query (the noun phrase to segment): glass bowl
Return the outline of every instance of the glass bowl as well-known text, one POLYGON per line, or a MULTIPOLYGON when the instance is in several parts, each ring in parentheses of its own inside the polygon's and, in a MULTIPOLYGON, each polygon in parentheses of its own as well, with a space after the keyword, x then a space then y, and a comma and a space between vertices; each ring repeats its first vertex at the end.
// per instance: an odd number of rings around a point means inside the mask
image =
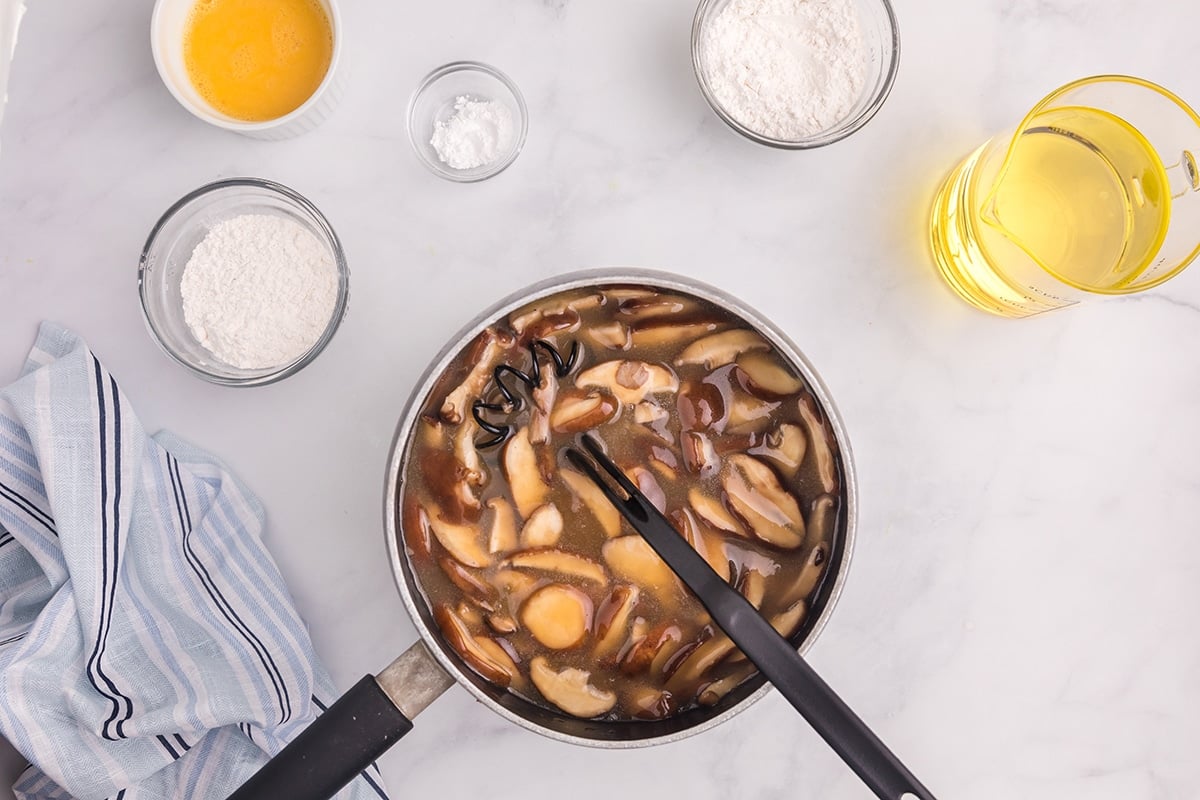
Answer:
POLYGON ((459 61, 438 67, 423 79, 411 98, 408 109, 408 127, 411 143, 419 158, 434 174, 452 181, 467 183, 481 181, 500 173, 516 160, 525 142, 528 125, 528 111, 520 91, 508 76, 491 66, 479 62, 459 61), (479 101, 490 100, 504 104, 511 113, 514 131, 506 151, 492 163, 469 169, 454 169, 441 161, 431 141, 436 123, 448 120, 454 114, 456 99, 463 96, 479 101))
POLYGON ((723 108, 714 95, 709 79, 702 44, 709 24, 732 0, 701 0, 693 22, 691 46, 694 71, 702 93, 711 108, 728 126, 752 141, 779 149, 800 150, 821 147, 844 139, 863 127, 880 109, 891 91, 899 65, 900 49, 899 31, 894 11, 889 0, 852 0, 859 15, 864 45, 869 55, 866 79, 862 93, 848 114, 831 128, 801 139, 793 140, 776 139, 748 128, 723 108))
POLYGON ((333 337, 345 313, 348 297, 349 271, 340 241, 324 216, 312 203, 286 186, 256 178, 233 178, 211 183, 194 190, 172 205, 152 228, 142 253, 138 273, 138 284, 145 323, 155 341, 167 355, 196 375, 216 384, 232 386, 257 386, 272 383, 294 374, 315 359, 333 337), (322 335, 305 353, 290 363, 263 369, 241 369, 219 360, 194 337, 184 319, 181 291, 182 275, 194 249, 216 224, 246 213, 284 217, 303 226, 325 246, 338 271, 338 288, 333 313, 322 335))

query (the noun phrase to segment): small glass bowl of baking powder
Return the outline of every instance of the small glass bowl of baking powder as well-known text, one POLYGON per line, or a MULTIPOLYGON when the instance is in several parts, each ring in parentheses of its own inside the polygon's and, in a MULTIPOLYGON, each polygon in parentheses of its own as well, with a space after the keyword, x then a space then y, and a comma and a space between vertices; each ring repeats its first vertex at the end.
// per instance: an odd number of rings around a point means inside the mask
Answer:
POLYGON ((438 67, 423 79, 410 100, 407 117, 408 131, 412 145, 420 161, 439 177, 462 183, 478 182, 499 174, 515 161, 525 142, 528 124, 527 108, 519 89, 509 77, 494 67, 479 62, 459 61, 438 67))
MULTIPOLYGON (((344 316, 348 301, 349 272, 341 242, 324 216, 310 201, 286 186, 257 178, 243 177, 217 181, 194 190, 173 204, 152 228, 142 253, 137 275, 145 323, 154 339, 168 356, 198 376, 213 383, 230 386, 260 386, 279 381, 298 372, 316 358, 330 342, 344 316), (240 270, 229 270, 224 280, 236 282, 243 278, 239 287, 220 286, 221 274, 201 275, 209 302, 219 302, 227 290, 231 302, 240 295, 244 307, 215 308, 216 312, 226 311, 226 333, 225 348, 211 342, 207 346, 197 337, 194 317, 191 326, 185 315, 184 276, 201 250, 210 255, 221 252, 209 238, 217 230, 226 248, 245 242, 257 230, 275 238, 262 244, 264 253, 287 253, 314 262, 321 271, 320 309, 304 309, 304 295, 313 288, 302 283, 288 288, 289 276, 284 269, 271 276, 276 296, 283 285, 295 305, 273 311, 278 314, 297 307, 313 313, 303 326, 291 326, 290 318, 263 319, 272 309, 254 307, 255 296, 244 279, 265 283, 253 264, 242 263, 240 270), (303 338, 279 343, 263 338, 264 321, 275 322, 275 327, 292 328, 303 338), (254 359, 256 348, 267 356, 283 352, 282 363, 229 363, 239 359, 218 357, 217 352, 237 353, 244 359, 254 359), (257 328, 259 341, 237 342, 238 335, 254 336, 257 328)), ((270 298, 272 287, 264 287, 263 299, 270 298)))
POLYGON ((881 108, 891 91, 899 65, 900 39, 895 13, 889 0, 795 0, 797 14, 792 18, 780 13, 779 4, 760 0, 701 0, 694 19, 691 43, 693 66, 702 94, 715 113, 731 128, 753 142, 781 149, 798 150, 818 148, 844 139, 865 126, 881 108))

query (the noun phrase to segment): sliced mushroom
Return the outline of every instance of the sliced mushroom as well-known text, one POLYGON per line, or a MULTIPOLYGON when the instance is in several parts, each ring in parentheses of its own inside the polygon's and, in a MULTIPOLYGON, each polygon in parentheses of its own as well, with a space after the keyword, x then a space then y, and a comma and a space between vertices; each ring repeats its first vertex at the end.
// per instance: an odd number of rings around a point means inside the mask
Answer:
POLYGON ((720 387, 710 381, 687 381, 678 394, 677 407, 681 426, 684 431, 715 431, 719 433, 724 429, 727 418, 726 401, 720 387))
POLYGON ((832 538, 833 531, 837 518, 838 498, 828 494, 816 497, 811 506, 807 526, 807 530, 811 539, 816 542, 829 542, 832 538))
POLYGON ((430 558, 432 554, 432 533, 427 512, 411 494, 406 493, 403 500, 402 509, 402 528, 406 549, 410 558, 430 558))
POLYGON ((601 363, 578 374, 574 380, 577 387, 606 389, 622 403, 632 405, 639 403, 651 395, 676 392, 679 387, 678 379, 672 371, 660 365, 630 360, 614 360, 601 363))
POLYGON ((521 428, 504 447, 503 456, 503 467, 518 511, 523 518, 527 518, 540 506, 546 502, 551 489, 543 478, 529 435, 529 428, 521 428))
POLYGON ((670 694, 664 690, 644 685, 637 685, 625 691, 622 707, 629 715, 637 719, 648 720, 654 720, 663 719, 673 714, 676 709, 670 694))
POLYGON ((417 434, 420 447, 430 449, 440 449, 444 441, 443 425, 438 417, 423 414, 419 419, 417 434))
POLYGON ((720 466, 720 459, 710 439, 705 434, 694 431, 689 431, 682 434, 680 442, 685 465, 688 471, 701 477, 708 477, 716 473, 720 466))
POLYGON ((660 463, 664 466, 671 469, 671 478, 672 480, 678 477, 678 471, 679 461, 675 451, 672 449, 655 445, 651 449, 651 459, 660 463))
MULTIPOLYGON (((675 441, 674 433, 671 429, 670 411, 649 401, 644 401, 635 406, 634 413, 635 422, 642 425, 665 444, 673 445, 675 441)), ((672 453, 672 459, 659 459, 673 468, 677 462, 672 451, 655 448, 661 452, 672 453)))
POLYGON ((727 583, 730 578, 730 564, 724 549, 724 540, 720 535, 707 532, 689 509, 679 509, 672 514, 672 519, 676 528, 688 542, 706 561, 713 570, 727 583))
POLYGON ((553 503, 548 503, 539 507, 530 515, 521 532, 520 539, 521 547, 527 549, 556 546, 562 534, 564 522, 561 514, 553 503))
POLYGON ((511 337, 499 335, 492 327, 483 331, 471 346, 472 351, 465 360, 472 365, 464 380, 447 396, 439 411, 439 416, 443 421, 455 425, 460 424, 469 412, 472 402, 480 396, 491 378, 493 370, 509 347, 514 343, 511 337))
POLYGON ((650 631, 648 622, 641 616, 634 618, 629 628, 629 634, 619 651, 617 655, 617 662, 623 661, 626 656, 646 638, 650 631))
POLYGON ((715 331, 719 327, 715 321, 704 319, 676 320, 671 317, 664 317, 635 324, 630 331, 631 342, 634 347, 652 347, 681 344, 692 341, 715 331))
POLYGON ((743 329, 735 329, 707 336, 694 342, 684 349, 674 361, 676 366, 693 365, 703 365, 705 369, 711 370, 732 363, 742 354, 750 351, 770 349, 770 344, 755 332, 743 329))
POLYGON ((535 686, 546 699, 561 710, 580 718, 593 718, 609 712, 616 705, 617 697, 615 693, 599 689, 589 683, 590 673, 576 668, 567 668, 557 673, 550 667, 546 659, 540 656, 533 659, 530 664, 530 676, 535 686))
POLYGON ((595 634, 597 641, 593 654, 598 659, 610 654, 616 650, 624 640, 630 616, 638 601, 640 593, 636 585, 621 584, 615 587, 600 605, 595 615, 595 634))
POLYGON ((581 313, 588 310, 602 306, 607 302, 604 294, 599 292, 591 292, 572 300, 568 303, 568 307, 572 310, 581 313))
POLYGON ((757 351, 742 354, 735 360, 746 380, 746 388, 750 391, 772 399, 784 397, 798 393, 804 386, 803 381, 773 353, 757 351))
POLYGON ((462 599, 456 606, 456 612, 463 621, 470 627, 477 627, 483 623, 482 614, 478 606, 474 605, 466 599, 462 599))
POLYGON ((785 476, 794 477, 798 471, 807 449, 807 437, 799 426, 786 422, 774 431, 767 433, 763 439, 762 444, 749 450, 754 454, 762 456, 774 462, 785 476))
POLYGON ((489 610, 493 609, 497 594, 494 587, 485 581, 483 577, 464 566, 456 560, 443 555, 438 561, 440 567, 447 576, 465 595, 478 602, 489 610))
POLYGON ((650 665, 648 672, 653 678, 661 680, 666 677, 668 664, 684 644, 682 638, 669 638, 659 648, 650 665))
POLYGON ((557 297, 537 302, 509 316, 509 326, 519 335, 525 333, 527 328, 548 317, 563 316, 571 312, 579 313, 602 305, 605 301, 604 295, 597 293, 590 293, 565 299, 557 297))
POLYGON ((540 586, 541 582, 538 578, 516 569, 500 569, 490 578, 492 585, 496 587, 501 598, 505 601, 510 614, 515 615, 520 606, 528 596, 540 586))
POLYGON ((608 578, 602 566, 582 556, 556 549, 522 551, 510 557, 506 563, 511 566, 524 569, 533 569, 576 577, 602 584, 607 583, 608 578))
POLYGON ((573 333, 579 329, 581 322, 580 314, 572 310, 567 310, 561 313, 545 315, 528 325, 521 335, 521 342, 529 342, 548 339, 557 335, 567 335, 573 333))
POLYGON ((518 628, 516 620, 508 614, 503 612, 495 612, 487 616, 486 621, 489 627, 498 634, 506 635, 514 633, 518 628))
POLYGON ((826 570, 826 563, 828 559, 827 545, 823 543, 816 545, 809 553, 794 581, 785 590, 780 593, 780 602, 789 603, 810 598, 816 590, 826 570))
POLYGON ((418 464, 425 484, 431 496, 437 498, 441 504, 441 517, 447 521, 459 524, 478 521, 482 507, 475 487, 467 470, 452 451, 443 444, 437 449, 421 451, 418 456, 418 464))
POLYGON ((832 436, 821 420, 815 399, 806 393, 799 401, 799 412, 808 431, 812 452, 816 461, 818 476, 822 484, 823 491, 833 495, 838 489, 837 467, 832 444, 832 436))
POLYGON ((455 457, 465 472, 463 476, 468 485, 476 488, 484 486, 487 481, 487 469, 475 445, 475 438, 478 432, 478 427, 473 419, 468 419, 457 428, 453 439, 455 457))
POLYGON ((605 292, 609 302, 619 306, 623 302, 631 300, 640 300, 652 298, 658 295, 658 291, 654 289, 635 287, 626 287, 622 288, 614 288, 606 289, 605 292))
POLYGON ((678 478, 678 471, 664 461, 657 457, 652 456, 649 463, 651 467, 658 475, 661 479, 670 483, 674 481, 678 478))
POLYGON ((630 330, 620 322, 616 321, 607 324, 591 326, 583 332, 596 344, 607 349, 616 350, 628 350, 631 344, 630 330))
POLYGON ((511 671, 511 679, 509 685, 524 683, 524 679, 517 665, 511 645, 507 649, 502 642, 485 635, 478 635, 473 637, 476 647, 485 654, 495 663, 501 665, 506 672, 511 671))
POLYGON ((531 444, 545 444, 550 440, 551 430, 551 414, 556 402, 559 385, 554 370, 550 369, 541 369, 541 383, 532 391, 533 406, 529 427, 531 444))
POLYGON ((620 535, 621 523, 621 514, 607 499, 599 488, 586 475, 564 467, 559 474, 574 494, 587 508, 599 523, 606 537, 613 538, 620 535))
POLYGON ((538 590, 529 597, 521 607, 520 618, 525 628, 543 645, 552 649, 565 649, 574 647, 581 643, 591 626, 592 606, 591 600, 579 590, 562 584, 551 584, 538 590))
POLYGON ((794 549, 804 543, 805 525, 796 499, 782 487, 771 468, 751 456, 735 455, 728 458, 723 478, 723 485, 733 511, 744 521, 758 538, 767 543, 785 549, 794 549))
POLYGON ((653 425, 665 422, 669 419, 669 412, 657 404, 650 401, 642 401, 637 404, 634 409, 634 421, 639 424, 648 425, 653 425))
POLYGON ((708 670, 735 650, 735 645, 726 635, 718 633, 697 647, 677 666, 664 687, 675 695, 697 685, 708 670))
POLYGON ((670 652, 674 652, 682 640, 682 633, 678 626, 671 624, 663 624, 648 633, 625 654, 620 663, 620 670, 627 675, 635 675, 650 671, 654 662, 665 648, 670 648, 670 652))
POLYGON ((717 529, 743 537, 747 536, 746 528, 738 520, 723 504, 720 500, 711 496, 698 487, 694 487, 689 492, 688 497, 689 503, 699 517, 717 529))
POLYGON ((606 423, 615 417, 619 409, 616 399, 606 391, 599 390, 585 391, 578 389, 572 389, 561 392, 556 405, 550 416, 550 424, 554 431, 561 433, 576 433, 591 430, 606 423))
POLYGON ((761 609, 766 589, 766 577, 756 569, 746 569, 742 575, 737 588, 746 599, 757 609, 761 609))
POLYGON ((466 624, 454 610, 443 604, 434 609, 434 617, 447 642, 473 669, 489 681, 502 687, 507 687, 518 677, 519 671, 506 652, 502 660, 494 650, 481 646, 466 624))
POLYGON ((489 566, 493 560, 479 543, 477 527, 470 525, 462 525, 450 523, 440 518, 440 512, 434 508, 427 516, 434 536, 450 555, 461 563, 469 567, 482 568, 489 566))
POLYGON ((780 403, 776 401, 766 401, 740 390, 735 390, 729 406, 728 417, 725 431, 730 434, 739 434, 759 432, 764 430, 770 425, 772 413, 779 407, 780 403))
MULTIPOLYGON (((518 334, 522 334, 527 327, 537 321, 542 319, 546 315, 541 305, 535 305, 514 313, 509 316, 509 327, 518 334)), ((555 306, 559 309, 563 306, 555 306)))
POLYGON ((640 535, 628 535, 607 541, 602 548, 602 555, 605 561, 617 576, 634 583, 644 589, 652 590, 662 599, 671 597, 676 592, 676 578, 671 570, 640 535))
POLYGON ((771 618, 770 622, 779 634, 786 638, 793 635, 807 615, 808 605, 807 600, 799 600, 780 613, 771 618))
POLYGON ((666 496, 660 484, 652 472, 640 466, 636 466, 627 471, 627 476, 636 484, 642 493, 660 513, 665 513, 666 503, 666 496))
POLYGON ((698 695, 697 700, 702 706, 713 706, 732 690, 745 681, 757 669, 752 665, 746 665, 719 679, 708 684, 702 688, 698 695))
POLYGON ((702 643, 710 637, 706 631, 701 636, 692 638, 684 642, 666 661, 660 674, 664 685, 678 669, 702 643))
POLYGON ((670 317, 696 310, 696 302, 678 295, 656 294, 639 297, 630 297, 623 299, 619 302, 618 313, 632 320, 641 320, 658 319, 664 317, 670 317))
POLYGON ((486 505, 492 512, 492 517, 488 540, 488 549, 491 554, 500 554, 513 551, 519 547, 517 526, 513 508, 507 500, 501 497, 495 497, 487 500, 486 505))

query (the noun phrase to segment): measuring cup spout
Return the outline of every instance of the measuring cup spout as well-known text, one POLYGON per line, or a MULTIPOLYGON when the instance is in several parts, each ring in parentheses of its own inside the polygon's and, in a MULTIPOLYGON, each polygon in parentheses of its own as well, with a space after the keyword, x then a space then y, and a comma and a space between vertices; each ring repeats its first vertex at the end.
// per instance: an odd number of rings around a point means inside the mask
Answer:
POLYGON ((1054 136, 1046 125, 1023 124, 1009 137, 998 137, 986 146, 980 178, 984 182, 976 195, 978 204, 975 214, 982 227, 991 231, 982 235, 991 240, 990 250, 1010 262, 1015 259, 1043 265, 1061 257, 1063 248, 1061 237, 1054 234, 1071 224, 1070 209, 1064 208, 1062 188, 1054 186, 1058 177, 1046 169, 1047 154, 1044 148, 1048 137, 1054 136))

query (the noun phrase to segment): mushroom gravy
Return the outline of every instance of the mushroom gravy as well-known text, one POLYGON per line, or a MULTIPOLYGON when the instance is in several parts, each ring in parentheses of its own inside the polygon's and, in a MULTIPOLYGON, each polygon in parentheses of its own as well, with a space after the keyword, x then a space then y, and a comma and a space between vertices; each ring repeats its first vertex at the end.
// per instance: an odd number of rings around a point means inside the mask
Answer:
POLYGON ((791 364, 744 320, 698 297, 622 284, 564 292, 536 301, 489 327, 453 359, 426 399, 409 442, 401 496, 402 535, 410 568, 445 641, 479 676, 530 701, 583 719, 656 720, 717 701, 756 672, 695 598, 589 480, 567 464, 562 452, 588 431, 715 570, 752 602, 785 637, 799 633, 831 560, 844 494, 842 469, 833 434, 815 398, 791 364))

